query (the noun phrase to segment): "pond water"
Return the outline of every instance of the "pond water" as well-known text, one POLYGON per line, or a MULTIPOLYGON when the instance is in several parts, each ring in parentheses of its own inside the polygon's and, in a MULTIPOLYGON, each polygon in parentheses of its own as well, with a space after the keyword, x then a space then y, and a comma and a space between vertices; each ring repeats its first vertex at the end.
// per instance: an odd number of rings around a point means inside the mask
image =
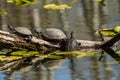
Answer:
MULTIPOLYGON (((93 18, 93 14, 98 15, 97 11, 94 13, 93 6, 93 4, 91 4, 88 2, 93 0, 78 0, 77 4, 76 2, 75 4, 71 10, 66 11, 66 13, 61 14, 57 11, 53 11, 49 10, 48 11, 41 9, 42 8, 38 5, 29 6, 25 7, 14 7, 14 5, 8 5, 10 9, 9 10, 8 9, 9 13, 7 17, 7 21, 8 23, 16 26, 20 26, 21 24, 27 26, 33 26, 37 27, 39 26, 43 28, 52 27, 61 28, 61 29, 69 32, 74 31, 75 33, 75 38, 79 39, 90 40, 97 40, 97 39, 94 33, 95 33, 96 28, 98 29, 99 27, 95 25, 98 23, 100 23, 108 27, 112 27, 118 25, 120 25, 120 10, 119 5, 120 7, 120 2, 117 0, 106 0, 106 7, 107 9, 101 11, 100 10, 102 17, 102 19, 99 20, 104 20, 103 18, 105 18, 106 19, 105 22, 103 21, 98 21, 95 16, 93 18), (37 7, 41 10, 39 14, 40 14, 40 21, 39 19, 35 19, 35 22, 37 20, 41 22, 32 23, 32 21, 34 21, 33 17, 31 19, 31 16, 33 16, 32 7, 34 9, 37 7), (89 7, 84 7, 87 5, 89 7), (25 17, 22 15, 26 15, 25 17), (67 17, 65 16, 63 15, 67 15, 67 17), (103 12, 104 12, 104 14, 102 14, 103 12), (30 7, 29 9, 27 8, 30 7), (61 21, 66 21, 64 22, 61 21), (90 21, 95 21, 93 22, 90 21)), ((106 54, 104 58, 103 57, 103 61, 99 62, 97 56, 85 56, 81 58, 75 58, 71 60, 72 59, 65 59, 58 67, 50 69, 44 70, 32 70, 25 72, 16 71, 9 75, 4 71, 1 71, 0 74, 0 80, 120 80, 120 66, 111 56, 106 54)), ((40 0, 43 1, 39 4, 43 5, 42 2, 46 1, 47 4, 47 1, 45 0, 40 0)), ((64 2, 71 1, 69 0, 65 0, 64 2)), ((96 8, 95 6, 94 9, 96 8)), ((35 14, 34 17, 35 18, 35 14)))
POLYGON ((58 67, 53 69, 41 70, 31 70, 27 72, 20 72, 16 71, 9 75, 5 72, 0 72, 0 80, 119 80, 120 78, 120 71, 119 73, 120 67, 119 69, 120 65, 118 63, 113 60, 111 60, 111 58, 108 54, 107 57, 108 55, 107 60, 108 61, 100 62, 95 58, 97 57, 85 57, 71 60, 67 59, 58 67))

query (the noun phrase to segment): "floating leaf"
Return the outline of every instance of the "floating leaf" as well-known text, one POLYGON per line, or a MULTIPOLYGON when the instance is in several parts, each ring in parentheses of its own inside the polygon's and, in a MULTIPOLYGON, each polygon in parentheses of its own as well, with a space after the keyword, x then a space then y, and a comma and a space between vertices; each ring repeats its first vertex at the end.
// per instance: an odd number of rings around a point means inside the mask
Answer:
POLYGON ((24 6, 32 4, 32 3, 36 1, 34 0, 15 0, 15 4, 18 6, 24 6))
POLYGON ((75 56, 79 58, 81 58, 87 56, 97 56, 95 54, 97 53, 95 52, 89 52, 77 51, 69 51, 71 52, 67 51, 69 52, 59 52, 55 53, 58 55, 62 55, 69 58, 69 57, 73 56, 71 57, 75 56))
POLYGON ((56 10, 64 9, 68 9, 72 8, 72 7, 66 4, 57 5, 55 4, 47 4, 43 6, 45 9, 56 10))
POLYGON ((0 55, 5 55, 7 53, 3 52, 0 52, 0 55))
POLYGON ((8 14, 7 11, 3 10, 1 12, 0 10, 0 15, 7 15, 8 14))
POLYGON ((119 64, 115 61, 111 61, 104 63, 107 64, 109 65, 112 64, 119 64))
POLYGON ((113 69, 110 67, 105 67, 106 72, 107 71, 111 71, 113 69))
POLYGON ((114 29, 115 32, 120 32, 120 26, 115 26, 114 29))
POLYGON ((72 7, 65 4, 61 4, 63 5, 58 5, 59 9, 68 9, 72 8, 72 7))
MULTIPOLYGON (((116 35, 116 31, 115 33, 114 29, 110 29, 112 28, 108 29, 102 29, 101 32, 104 37, 112 37, 116 35)), ((96 34, 99 35, 98 31, 96 31, 96 34)))
POLYGON ((14 0, 7 0, 7 3, 14 3, 14 0))
MULTIPOLYGON (((113 37, 118 33, 120 32, 120 26, 118 26, 120 25, 116 26, 113 28, 108 28, 100 30, 103 36, 106 37, 113 37)), ((96 31, 96 34, 99 35, 99 33, 100 32, 96 31)))
POLYGON ((95 69, 99 69, 101 67, 99 66, 92 66, 89 68, 95 69))
POLYGON ((17 56, 0 56, 0 61, 11 61, 21 59, 23 57, 17 56))
POLYGON ((54 55, 50 55, 46 58, 57 59, 62 59, 63 57, 62 56, 54 55))
POLYGON ((105 0, 98 0, 98 2, 104 6, 105 6, 105 0))
POLYGON ((42 6, 46 9, 58 10, 59 9, 57 5, 55 4, 49 4, 42 6))
POLYGON ((11 53, 11 55, 24 56, 24 57, 29 56, 39 56, 39 53, 35 51, 28 51, 30 52, 24 51, 18 51, 11 53))

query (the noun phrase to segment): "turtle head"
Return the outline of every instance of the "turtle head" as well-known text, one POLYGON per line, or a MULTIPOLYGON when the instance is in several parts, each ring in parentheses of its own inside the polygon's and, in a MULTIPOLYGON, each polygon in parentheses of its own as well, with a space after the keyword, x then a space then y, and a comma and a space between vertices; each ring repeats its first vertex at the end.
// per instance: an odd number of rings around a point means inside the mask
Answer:
POLYGON ((70 35, 70 39, 73 39, 74 37, 74 32, 72 31, 70 35))
POLYGON ((73 39, 74 37, 74 32, 73 31, 69 33, 68 31, 65 31, 65 36, 66 34, 67 38, 73 39))
POLYGON ((16 32, 13 26, 9 25, 8 24, 8 28, 14 33, 16 32))
POLYGON ((41 37, 42 32, 35 29, 33 29, 33 33, 34 32, 36 37, 38 38, 42 38, 41 37))

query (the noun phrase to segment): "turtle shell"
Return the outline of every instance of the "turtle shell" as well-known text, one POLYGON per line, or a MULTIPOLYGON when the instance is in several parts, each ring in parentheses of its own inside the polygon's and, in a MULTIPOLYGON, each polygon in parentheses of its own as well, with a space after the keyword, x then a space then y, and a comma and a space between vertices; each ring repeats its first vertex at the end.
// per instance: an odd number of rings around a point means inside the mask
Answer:
POLYGON ((24 35, 32 35, 32 33, 28 28, 24 27, 16 27, 15 30, 17 33, 24 35))
POLYGON ((66 38, 67 38, 65 34, 59 29, 53 28, 48 28, 44 30, 43 30, 41 34, 41 36, 48 40, 60 40, 66 38))

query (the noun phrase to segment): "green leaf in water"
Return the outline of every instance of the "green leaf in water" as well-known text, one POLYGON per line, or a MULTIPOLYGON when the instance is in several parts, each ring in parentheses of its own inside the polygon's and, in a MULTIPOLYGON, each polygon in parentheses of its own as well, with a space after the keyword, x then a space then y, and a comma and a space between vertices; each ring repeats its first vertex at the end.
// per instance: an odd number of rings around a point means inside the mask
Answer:
POLYGON ((113 64, 118 64, 118 62, 116 61, 107 61, 109 62, 104 63, 108 65, 113 64))
POLYGON ((0 10, 0 15, 7 15, 8 14, 7 11, 3 10, 1 12, 0 10))
MULTIPOLYGON (((108 29, 102 29, 101 32, 104 37, 114 37, 116 35, 116 31, 115 33, 114 29, 110 29, 112 28, 108 29)), ((96 31, 96 34, 99 35, 98 31, 96 31)))
POLYGON ((7 0, 7 3, 14 3, 14 0, 7 0))
POLYGON ((58 4, 47 4, 43 6, 45 9, 54 10, 67 9, 73 8, 72 7, 66 4, 56 5, 58 4))
POLYGON ((15 51, 17 52, 12 52, 11 55, 15 55, 22 56, 26 54, 26 51, 15 51))
POLYGON ((105 6, 105 0, 98 0, 101 5, 102 3, 102 6, 105 6))
POLYGON ((89 68, 96 69, 100 68, 100 66, 92 66, 89 68))
POLYGON ((115 32, 120 32, 120 26, 115 26, 114 29, 115 32))
MULTIPOLYGON (((90 68, 95 69, 99 69, 103 67, 99 66, 91 66, 90 68)), ((103 68, 107 71, 111 71, 113 69, 110 67, 105 67, 103 68)))
POLYGON ((36 1, 34 0, 15 0, 15 4, 18 6, 24 6, 32 4, 32 3, 36 1))
POLYGON ((5 55, 7 53, 3 52, 0 52, 0 55, 5 55))
POLYGON ((11 61, 21 59, 23 57, 17 56, 6 56, 2 55, 4 56, 0 56, 0 61, 11 61))
POLYGON ((68 57, 75 56, 79 58, 81 58, 87 56, 97 56, 95 54, 97 53, 95 52, 88 52, 76 51, 70 51, 66 52, 59 52, 55 53, 58 55, 62 55, 68 57))
POLYGON ((107 71, 111 71, 113 69, 110 67, 105 67, 106 72, 107 71))
POLYGON ((24 56, 24 57, 29 56, 39 56, 39 53, 35 51, 28 51, 30 52, 24 51, 18 51, 11 53, 11 55, 24 56))
POLYGON ((47 59, 48 58, 55 59, 62 59, 64 57, 57 55, 48 55, 47 59))

